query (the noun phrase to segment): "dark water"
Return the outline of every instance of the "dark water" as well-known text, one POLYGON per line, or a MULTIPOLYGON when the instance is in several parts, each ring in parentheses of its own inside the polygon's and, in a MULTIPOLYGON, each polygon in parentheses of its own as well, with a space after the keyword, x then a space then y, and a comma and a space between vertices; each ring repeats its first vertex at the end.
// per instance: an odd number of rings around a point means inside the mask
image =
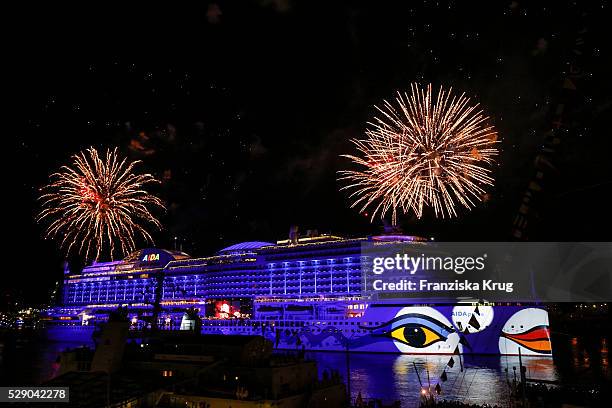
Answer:
MULTIPOLYGON (((461 361, 454 355, 454 368, 447 368, 450 356, 425 356, 378 354, 350 354, 347 367, 347 356, 342 353, 320 353, 308 353, 307 356, 318 361, 320 375, 325 370, 338 370, 344 379, 349 371, 351 394, 354 399, 359 392, 364 399, 379 399, 388 403, 398 400, 402 401, 402 406, 416 406, 421 386, 434 386, 438 383, 440 374, 446 369, 447 381, 441 382, 442 398, 480 404, 489 403, 503 404, 510 398, 510 385, 516 376, 520 381, 519 356, 462 356, 461 361)), ((554 356, 550 358, 530 357, 523 357, 522 362, 527 370, 526 375, 528 379, 535 380, 554 381, 575 386, 609 385, 611 379, 608 360, 609 337, 594 337, 582 338, 565 336, 553 339, 554 356)))
POLYGON ((5 385, 29 385, 38 384, 54 377, 59 366, 56 362, 61 352, 68 348, 78 347, 86 344, 86 343, 71 341, 59 342, 27 338, 16 341, 11 341, 2 343, 2 353, 0 353, 0 384, 5 385))
MULTIPOLYGON (((439 377, 447 366, 450 356, 423 356, 383 354, 379 355, 365 354, 351 354, 349 358, 349 368, 351 380, 351 393, 354 398, 359 391, 364 399, 377 398, 387 402, 400 400, 408 406, 414 406, 418 400, 421 384, 426 387, 430 384, 433 388, 438 382, 439 377)), ((463 358, 461 363, 455 355, 455 365, 447 370, 447 382, 441 382, 442 392, 447 399, 455 399, 473 403, 497 402, 509 397, 510 390, 507 381, 513 381, 514 368, 519 366, 518 357, 483 356, 463 358)), ((527 368, 527 377, 536 379, 559 380, 559 374, 551 358, 524 358, 523 363, 527 368)), ((346 356, 338 353, 310 353, 308 356, 318 361, 320 370, 339 370, 346 379, 346 356)))
MULTIPOLYGON (((387 402, 401 400, 404 407, 415 406, 420 388, 419 377, 422 384, 434 386, 449 361, 450 356, 424 356, 377 354, 349 354, 347 369, 347 356, 343 353, 318 352, 307 353, 307 357, 317 361, 320 373, 336 371, 345 379, 350 371, 351 394, 354 399, 359 391, 364 399, 377 398, 387 402)), ((599 383, 610 380, 608 365, 608 351, 609 339, 605 337, 595 337, 584 339, 574 337, 553 340, 554 358, 523 357, 523 363, 527 368, 527 377, 531 379, 557 381, 573 384, 582 383, 599 383)), ((509 398, 509 384, 514 378, 514 366, 518 377, 518 357, 504 356, 464 356, 460 360, 456 355, 454 368, 447 368, 447 382, 441 382, 443 398, 475 403, 502 403, 509 398)), ((1 342, 0 367, 0 385, 33 385, 54 377, 58 367, 56 360, 62 350, 92 343, 86 336, 72 341, 50 341, 46 338, 28 335, 1 342)))

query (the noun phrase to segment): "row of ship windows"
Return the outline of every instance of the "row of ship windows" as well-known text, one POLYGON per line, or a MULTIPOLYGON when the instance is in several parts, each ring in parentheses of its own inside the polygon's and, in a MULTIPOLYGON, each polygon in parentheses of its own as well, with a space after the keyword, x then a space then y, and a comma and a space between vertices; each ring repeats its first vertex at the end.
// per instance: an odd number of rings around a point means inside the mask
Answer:
MULTIPOLYGON (((278 284, 270 286, 269 284, 229 287, 226 285, 221 288, 217 288, 211 287, 207 288, 181 287, 167 287, 163 289, 163 293, 196 293, 217 292, 221 291, 226 292, 246 292, 253 291, 264 292, 272 290, 274 291, 287 289, 307 291, 318 289, 323 290, 327 288, 333 289, 338 288, 345 288, 348 286, 354 289, 359 289, 361 285, 355 284, 351 284, 347 285, 346 281, 342 282, 334 282, 333 285, 329 282, 318 282, 317 285, 297 284, 278 284)), ((154 290, 145 290, 134 288, 116 288, 112 289, 100 288, 92 288, 87 290, 68 290, 63 293, 70 297, 78 294, 97 293, 124 293, 149 294, 154 293, 154 290)))
MULTIPOLYGON (((319 276, 331 275, 331 271, 322 268, 316 271, 314 270, 304 270, 301 274, 297 271, 289 272, 283 269, 271 271, 267 275, 255 274, 244 275, 228 274, 208 274, 204 276, 200 275, 182 276, 167 277, 166 280, 187 282, 192 281, 218 281, 227 282, 229 278, 233 281, 243 281, 247 279, 254 281, 263 281, 270 280, 270 277, 275 278, 294 277, 298 279, 301 275, 303 279, 314 279, 315 274, 319 276)), ((141 285, 155 285, 154 279, 151 278, 147 279, 120 279, 109 281, 96 281, 68 283, 68 286, 80 286, 103 285, 121 284, 130 285, 134 284, 141 285)), ((361 271, 358 269, 351 269, 347 271, 350 277, 361 277, 361 271)), ((336 277, 336 273, 340 276, 346 276, 347 269, 334 269, 333 273, 336 277)))
MULTIPOLYGON (((347 277, 333 277, 333 280, 328 277, 321 277, 316 280, 298 280, 292 279, 268 280, 264 280, 255 282, 235 281, 200 283, 199 284, 189 283, 164 284, 163 290, 185 289, 189 288, 193 289, 204 290, 218 286, 222 286, 230 290, 234 288, 263 287, 262 286, 272 287, 289 286, 298 286, 309 287, 329 285, 333 282, 333 285, 342 285, 347 283, 347 277)), ((71 285, 65 288, 65 291, 72 292, 77 292, 95 290, 154 290, 156 286, 150 285, 129 285, 105 285, 77 286, 71 285)), ((355 277, 349 277, 348 282, 351 284, 359 284, 362 279, 355 277)))
MULTIPOLYGON (((207 293, 228 292, 228 290, 234 293, 267 293, 272 292, 277 293, 285 291, 293 293, 297 293, 301 290, 303 292, 328 292, 342 292, 346 291, 347 287, 354 290, 359 290, 359 285, 347 285, 346 282, 338 282, 333 285, 329 284, 305 285, 274 285, 270 287, 269 285, 261 285, 253 287, 242 288, 238 287, 232 288, 211 288, 199 290, 199 294, 207 293)), ((109 294, 116 293, 118 294, 129 293, 135 296, 151 295, 154 291, 148 291, 132 289, 118 289, 114 290, 94 289, 93 290, 69 291, 63 292, 68 298, 81 295, 85 296, 89 294, 109 294)), ((189 288, 165 288, 163 291, 164 295, 179 293, 187 295, 187 294, 196 295, 198 292, 195 287, 189 288)))
MULTIPOLYGON (((300 280, 300 275, 278 274, 263 278, 247 279, 248 277, 237 278, 233 277, 224 279, 220 278, 214 279, 210 279, 207 281, 213 283, 226 282, 246 282, 264 282, 272 280, 274 281, 291 280, 300 280)), ((334 279, 346 279, 347 275, 346 273, 318 273, 315 279, 329 279, 332 275, 334 279)), ((311 275, 301 275, 301 280, 305 281, 310 280, 314 281, 316 275, 311 275)), ((361 279, 361 274, 348 274, 349 277, 353 279, 361 279)), ((178 283, 183 281, 174 281, 178 283)))
POLYGON ((316 274, 324 274, 335 273, 347 275, 347 273, 361 276, 361 268, 306 268, 290 269, 281 268, 277 269, 268 270, 265 275, 261 273, 241 274, 220 274, 222 273, 217 274, 174 276, 166 279, 179 280, 197 280, 203 278, 207 280, 224 279, 269 279, 270 276, 288 275, 299 276, 313 276, 316 274))
MULTIPOLYGON (((267 279, 247 281, 241 280, 231 281, 207 282, 203 283, 187 282, 165 283, 163 288, 186 287, 194 287, 203 288, 214 285, 237 286, 268 285, 272 282, 272 286, 287 283, 299 284, 301 280, 302 285, 314 285, 315 279, 299 279, 288 277, 286 279, 282 278, 273 280, 267 279)), ((103 290, 117 288, 121 289, 126 288, 136 288, 143 289, 156 287, 152 284, 148 285, 125 283, 126 284, 113 283, 109 284, 87 285, 70 285, 66 286, 66 290, 91 290, 99 288, 103 290)), ((330 282, 332 277, 328 276, 318 276, 315 282, 330 282)), ((333 276, 333 281, 334 282, 347 282, 347 276, 333 276)), ((360 282, 362 278, 355 276, 348 276, 349 282, 360 282)))
MULTIPOLYGON (((226 266, 216 264, 214 269, 209 267, 206 274, 215 273, 232 273, 253 270, 261 274, 261 270, 273 268, 275 269, 298 268, 302 269, 307 268, 316 268, 325 267, 325 265, 334 265, 340 268, 353 267, 360 267, 362 262, 358 259, 352 258, 348 260, 344 258, 333 258, 329 259, 309 260, 300 261, 302 260, 287 262, 282 261, 278 262, 263 263, 250 265, 242 267, 238 267, 233 264, 229 264, 226 266)), ((187 265, 183 266, 177 265, 173 265, 168 268, 171 271, 182 271, 180 272, 191 271, 197 273, 202 271, 202 265, 187 265)), ((279 258, 284 260, 285 258, 279 258)))
POLYGON ((298 270, 309 271, 318 270, 320 271, 332 269, 337 270, 359 270, 361 265, 352 263, 346 264, 331 262, 322 263, 309 265, 302 264, 282 263, 268 265, 267 271, 274 270, 278 271, 293 270, 298 270))
MULTIPOLYGON (((192 288, 196 287, 200 290, 204 290, 208 286, 218 286, 218 285, 238 287, 247 287, 255 285, 270 285, 270 279, 258 279, 260 280, 244 281, 245 280, 210 282, 203 283, 187 282, 165 283, 164 288, 170 290, 176 287, 187 287, 192 288)), ((81 284, 69 285, 65 288, 70 291, 118 289, 131 289, 133 288, 146 290, 155 288, 154 284, 144 284, 132 283, 128 281, 125 283, 118 283, 122 281, 107 283, 79 285, 81 284)), ((301 279, 288 276, 286 280, 283 276, 279 279, 272 279, 272 286, 283 285, 287 282, 287 285, 299 285, 301 279)), ((332 276, 317 276, 317 284, 322 284, 329 283, 332 278, 332 276)), ((347 276, 333 276, 334 286, 338 281, 338 284, 346 283, 347 276)), ((314 279, 302 279, 301 282, 302 286, 314 286, 314 279)), ((361 277, 357 276, 348 276, 349 282, 356 283, 361 281, 361 277)))
MULTIPOLYGON (((343 285, 340 284, 332 286, 317 286, 316 290, 312 287, 302 286, 301 291, 299 287, 293 286, 271 287, 245 288, 247 289, 237 288, 233 289, 233 296, 243 295, 247 296, 273 294, 300 294, 305 295, 314 294, 357 293, 360 288, 349 286, 348 291, 346 284, 343 285)), ((111 291, 99 290, 93 290, 89 291, 73 291, 65 292, 64 298, 67 302, 87 299, 91 300, 95 299, 102 300, 127 300, 131 299, 136 300, 148 299, 153 296, 153 292, 136 292, 132 290, 115 290, 111 291)), ((222 289, 211 289, 198 293, 194 290, 165 290, 163 294, 163 298, 187 298, 197 296, 210 295, 217 294, 222 295, 227 294, 227 288, 222 289)))
POLYGON ((280 253, 273 255, 266 255, 266 261, 285 260, 289 259, 296 260, 304 259, 306 255, 309 260, 304 262, 314 262, 313 258, 318 258, 321 260, 335 259, 336 260, 342 260, 346 259, 358 262, 365 257, 359 257, 360 248, 355 248, 355 251, 347 253, 346 248, 338 248, 337 250, 311 251, 293 255, 285 253, 280 253))
MULTIPOLYGON (((74 293, 66 295, 64 298, 66 302, 94 300, 140 300, 154 298, 151 294, 134 293, 124 292, 83 292, 78 294, 74 293)), ((340 287, 333 290, 330 288, 318 288, 316 292, 312 291, 301 291, 293 289, 280 289, 271 291, 264 288, 257 290, 245 291, 247 290, 235 291, 234 296, 244 295, 242 296, 266 295, 270 294, 277 295, 287 294, 296 295, 331 294, 354 293, 359 293, 355 290, 346 291, 346 288, 340 287)), ((184 292, 170 292, 164 294, 163 299, 185 299, 197 296, 202 296, 194 293, 184 292)), ((224 295, 226 292, 209 291, 206 295, 224 295)))
MULTIPOLYGON (((259 289, 263 288, 272 289, 286 288, 309 289, 331 287, 346 287, 347 283, 346 279, 334 279, 332 283, 329 279, 325 280, 321 279, 316 282, 297 282, 293 281, 281 282, 273 282, 271 286, 269 282, 262 282, 258 284, 252 283, 224 283, 221 288, 213 286, 220 286, 215 284, 209 285, 197 285, 163 286, 163 292, 196 292, 217 291, 221 290, 228 291, 259 289)), ((128 286, 126 287, 108 287, 76 288, 68 288, 64 293, 71 295, 78 293, 101 292, 132 292, 153 293, 155 288, 151 286, 146 287, 128 286)), ((352 287, 360 286, 360 280, 349 280, 348 285, 352 287)))
MULTIPOLYGON (((153 300, 149 297, 135 296, 137 297, 129 296, 122 296, 118 295, 112 296, 90 296, 86 296, 69 299, 65 299, 65 304, 70 305, 76 305, 96 303, 112 302, 116 302, 120 301, 125 302, 148 302, 153 300)), ((178 296, 176 297, 165 297, 166 300, 172 299, 173 300, 187 300, 191 298, 188 296, 182 297, 178 296)), ((339 292, 320 292, 320 294, 329 295, 337 294, 339 292)), ((289 293, 287 294, 298 295, 297 293, 289 293)))

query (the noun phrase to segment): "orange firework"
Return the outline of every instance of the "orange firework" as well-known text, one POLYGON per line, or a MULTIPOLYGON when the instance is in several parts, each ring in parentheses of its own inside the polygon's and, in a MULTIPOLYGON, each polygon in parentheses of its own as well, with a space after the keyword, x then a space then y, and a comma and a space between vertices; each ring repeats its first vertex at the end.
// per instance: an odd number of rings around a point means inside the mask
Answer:
POLYGON ((50 183, 41 189, 42 193, 40 198, 43 208, 37 218, 38 221, 49 220, 44 236, 59 239, 62 247, 69 253, 75 249, 89 259, 93 254, 96 261, 106 249, 112 259, 118 250, 124 255, 136 249, 135 236, 139 236, 152 243, 152 237, 143 226, 149 223, 160 229, 161 225, 151 212, 152 207, 164 208, 162 201, 144 190, 145 185, 157 182, 151 174, 133 174, 134 167, 140 162, 129 162, 126 158, 120 159, 117 154, 117 149, 107 150, 105 156, 101 157, 96 149, 90 148, 73 156, 72 166, 62 166, 60 171, 50 176, 50 183))
POLYGON ((380 115, 370 122, 364 138, 351 140, 361 155, 344 155, 361 169, 341 171, 339 179, 345 184, 342 189, 351 191, 352 207, 358 207, 362 213, 371 206, 371 220, 378 215, 382 218, 391 210, 393 224, 397 223, 397 210, 406 213, 412 211, 421 219, 425 207, 432 207, 436 217, 456 216, 458 203, 470 210, 486 194, 485 187, 493 185, 491 166, 497 153, 497 134, 486 115, 463 94, 456 96, 442 88, 435 94, 430 83, 425 90, 413 83, 410 93, 398 93, 394 104, 385 100, 382 107, 376 107, 380 115))

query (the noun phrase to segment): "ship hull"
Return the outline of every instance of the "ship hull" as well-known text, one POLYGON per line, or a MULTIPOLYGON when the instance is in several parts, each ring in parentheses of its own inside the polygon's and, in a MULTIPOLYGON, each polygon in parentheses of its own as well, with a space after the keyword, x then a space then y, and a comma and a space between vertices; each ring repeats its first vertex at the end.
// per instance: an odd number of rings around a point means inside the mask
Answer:
MULTIPOLYGON (((435 354, 517 355, 546 357, 553 355, 550 340, 548 314, 545 309, 535 306, 501 305, 435 305, 423 306, 406 304, 362 303, 354 305, 357 312, 353 317, 327 315, 320 317, 328 306, 312 305, 311 310, 318 318, 303 313, 293 312, 287 307, 277 307, 282 313, 263 313, 255 319, 202 319, 201 334, 248 335, 260 335, 271 341, 276 349, 298 351, 344 351, 370 353, 435 354)), ((91 342, 95 326, 49 324, 45 330, 47 338, 52 341, 71 341, 85 344, 91 342)), ((134 329, 133 336, 138 337, 139 332, 134 329)), ((143 337, 151 332, 141 331, 143 337)))
POLYGON ((552 356, 552 349, 550 341, 548 314, 542 307, 523 306, 449 305, 440 306, 382 305, 370 304, 363 317, 313 320, 292 319, 287 316, 282 320, 272 318, 239 322, 214 320, 204 321, 202 334, 250 335, 257 334, 265 337, 272 342, 277 349, 315 351, 346 351, 372 353, 431 354, 467 354, 552 356))

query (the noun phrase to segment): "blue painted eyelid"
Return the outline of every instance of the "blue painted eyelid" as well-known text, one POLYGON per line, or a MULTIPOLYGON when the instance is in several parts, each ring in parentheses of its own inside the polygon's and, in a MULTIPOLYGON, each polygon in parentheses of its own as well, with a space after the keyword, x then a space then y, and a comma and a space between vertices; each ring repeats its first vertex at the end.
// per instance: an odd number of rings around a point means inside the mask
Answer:
POLYGON ((408 318, 403 321, 399 321, 395 322, 391 325, 390 332, 396 329, 408 325, 406 324, 415 323, 421 326, 426 327, 441 336, 447 338, 449 334, 451 334, 455 330, 449 331, 444 325, 440 325, 436 323, 433 323, 427 320, 419 318, 408 318))
POLYGON ((380 326, 374 327, 362 327, 363 329, 367 329, 373 332, 380 331, 382 328, 385 332, 389 332, 410 323, 416 323, 428 328, 445 337, 446 337, 450 334, 455 332, 455 329, 442 323, 430 316, 417 313, 409 313, 394 318, 380 326), (387 331, 383 329, 388 328, 387 331))

